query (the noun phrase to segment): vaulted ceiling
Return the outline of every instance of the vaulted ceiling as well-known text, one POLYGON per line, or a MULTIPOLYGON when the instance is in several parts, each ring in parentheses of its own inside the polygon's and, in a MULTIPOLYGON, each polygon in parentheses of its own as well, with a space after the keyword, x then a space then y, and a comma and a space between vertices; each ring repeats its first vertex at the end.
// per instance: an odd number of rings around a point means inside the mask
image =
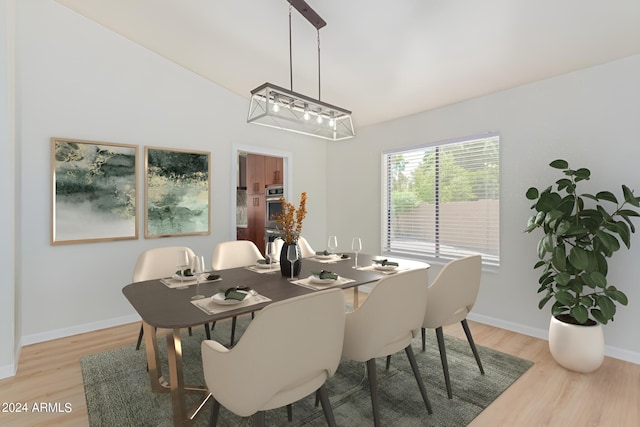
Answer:
MULTIPOLYGON (((320 30, 321 101, 352 110, 355 127, 383 122, 640 53, 640 0, 401 0, 306 0, 328 24, 320 30)), ((74 11, 247 99, 251 90, 266 81, 290 89, 289 23, 289 2, 281 0, 56 0, 74 11)), ((318 54, 316 29, 294 9, 292 13, 292 46, 293 90, 318 99, 318 54)))

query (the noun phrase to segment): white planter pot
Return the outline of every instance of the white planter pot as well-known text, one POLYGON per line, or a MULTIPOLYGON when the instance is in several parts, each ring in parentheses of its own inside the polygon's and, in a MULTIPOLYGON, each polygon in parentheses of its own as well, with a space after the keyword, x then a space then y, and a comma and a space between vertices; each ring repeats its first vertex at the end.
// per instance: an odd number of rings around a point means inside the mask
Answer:
POLYGON ((570 370, 583 373, 593 372, 600 367, 604 359, 604 337, 601 323, 591 326, 575 325, 562 322, 551 316, 549 332, 549 346, 551 354, 558 364, 570 370))

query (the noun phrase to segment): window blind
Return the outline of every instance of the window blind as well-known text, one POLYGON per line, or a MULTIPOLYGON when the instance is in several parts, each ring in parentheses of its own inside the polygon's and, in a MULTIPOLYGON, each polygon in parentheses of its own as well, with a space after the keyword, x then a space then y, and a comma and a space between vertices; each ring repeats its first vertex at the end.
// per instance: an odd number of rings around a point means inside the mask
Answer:
POLYGON ((485 265, 499 266, 499 180, 499 136, 496 132, 483 135, 390 151, 383 153, 383 165, 385 181, 383 199, 384 203, 383 218, 385 233, 383 252, 392 255, 433 259, 445 262, 474 253, 481 253, 485 265))

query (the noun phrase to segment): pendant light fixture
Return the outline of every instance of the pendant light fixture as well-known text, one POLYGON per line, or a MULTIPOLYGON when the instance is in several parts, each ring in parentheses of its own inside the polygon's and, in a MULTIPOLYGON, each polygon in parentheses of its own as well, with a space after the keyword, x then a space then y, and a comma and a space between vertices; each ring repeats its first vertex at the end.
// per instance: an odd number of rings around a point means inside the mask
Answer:
POLYGON ((289 44, 290 76, 291 90, 286 89, 267 82, 252 90, 248 117, 247 122, 281 129, 335 141, 351 138, 355 136, 350 111, 321 101, 320 96, 320 41, 319 30, 327 24, 304 0, 286 0, 290 3, 289 12, 289 44), (313 98, 293 91, 292 51, 291 34, 291 17, 293 7, 316 28, 318 43, 318 99, 313 98))

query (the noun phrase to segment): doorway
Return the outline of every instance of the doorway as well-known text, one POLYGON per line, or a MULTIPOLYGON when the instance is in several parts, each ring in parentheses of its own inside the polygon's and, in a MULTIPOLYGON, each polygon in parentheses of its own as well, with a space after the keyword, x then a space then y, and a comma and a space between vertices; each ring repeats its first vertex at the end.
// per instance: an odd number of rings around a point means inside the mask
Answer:
POLYGON ((236 189, 232 191, 231 240, 249 240, 254 242, 263 254, 268 236, 266 229, 267 225, 267 201, 269 194, 280 193, 287 199, 292 181, 292 153, 283 151, 258 147, 236 145, 232 151, 234 165, 232 181, 235 185, 236 189))

